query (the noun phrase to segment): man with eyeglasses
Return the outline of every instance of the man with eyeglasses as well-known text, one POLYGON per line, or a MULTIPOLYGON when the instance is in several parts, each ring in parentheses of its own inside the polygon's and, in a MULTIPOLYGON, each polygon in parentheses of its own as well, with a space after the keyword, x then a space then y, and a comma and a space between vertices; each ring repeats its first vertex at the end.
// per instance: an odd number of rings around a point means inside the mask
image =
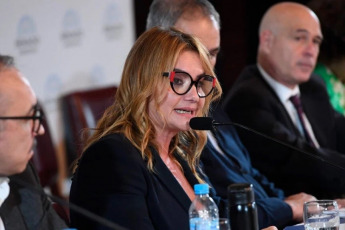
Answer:
POLYGON ((58 229, 60 230, 67 226, 64 222, 57 214, 52 207, 50 202, 45 194, 39 192, 36 188, 41 189, 36 171, 33 166, 29 161, 34 153, 35 137, 44 134, 44 129, 41 124, 42 114, 37 105, 37 99, 27 79, 15 68, 13 59, 12 57, 0 55, 0 160, 0 230, 23 229, 58 229), (24 184, 30 185, 28 188, 24 184))

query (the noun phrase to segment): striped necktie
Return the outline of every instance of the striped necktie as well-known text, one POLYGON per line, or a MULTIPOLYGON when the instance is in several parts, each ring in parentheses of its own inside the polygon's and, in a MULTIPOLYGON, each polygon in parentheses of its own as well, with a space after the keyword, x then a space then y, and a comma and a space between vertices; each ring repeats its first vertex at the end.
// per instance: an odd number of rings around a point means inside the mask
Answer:
POLYGON ((311 136, 307 129, 306 130, 305 120, 303 116, 304 113, 300 99, 301 98, 297 95, 294 95, 289 98, 292 103, 294 106, 297 112, 299 120, 300 120, 302 127, 305 138, 311 145, 315 147, 316 146, 312 139, 311 140, 311 136))

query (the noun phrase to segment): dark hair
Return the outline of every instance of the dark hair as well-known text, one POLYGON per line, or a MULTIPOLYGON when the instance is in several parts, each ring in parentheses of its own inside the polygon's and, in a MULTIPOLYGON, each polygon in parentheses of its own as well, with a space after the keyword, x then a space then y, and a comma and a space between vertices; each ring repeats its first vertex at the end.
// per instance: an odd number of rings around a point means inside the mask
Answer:
POLYGON ((173 27, 182 14, 188 10, 193 10, 199 8, 204 15, 209 16, 213 16, 220 28, 220 18, 218 13, 215 9, 213 5, 207 0, 153 0, 153 1, 150 7, 149 13, 147 19, 146 30, 156 26, 161 26, 166 28, 173 27))
POLYGON ((5 55, 1 55, 0 53, 0 71, 5 68, 10 68, 15 67, 14 58, 10 56, 5 55))
POLYGON ((322 31, 324 39, 322 44, 320 48, 319 61, 320 61, 326 64, 345 56, 345 0, 311 0, 308 4, 318 17, 320 21, 322 31))

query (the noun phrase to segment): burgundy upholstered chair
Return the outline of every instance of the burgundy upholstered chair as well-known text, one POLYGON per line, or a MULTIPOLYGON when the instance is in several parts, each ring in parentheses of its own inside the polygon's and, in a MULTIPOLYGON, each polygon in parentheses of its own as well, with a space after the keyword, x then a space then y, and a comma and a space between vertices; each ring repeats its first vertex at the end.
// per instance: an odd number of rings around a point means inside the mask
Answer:
POLYGON ((67 162, 69 167, 81 153, 84 146, 83 133, 86 128, 95 128, 99 119, 100 119, 106 109, 113 103, 117 87, 115 86, 111 86, 107 87, 96 89, 72 92, 62 97, 61 101, 62 105, 64 128, 65 142, 66 146, 67 162))

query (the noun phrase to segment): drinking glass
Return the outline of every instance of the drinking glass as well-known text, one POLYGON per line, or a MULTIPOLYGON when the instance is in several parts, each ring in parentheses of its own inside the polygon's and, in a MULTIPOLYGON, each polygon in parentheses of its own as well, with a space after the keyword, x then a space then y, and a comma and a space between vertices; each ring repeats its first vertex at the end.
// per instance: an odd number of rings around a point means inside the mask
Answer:
POLYGON ((304 203, 303 217, 304 221, 304 225, 306 230, 338 230, 340 222, 339 215, 339 211, 338 206, 336 201, 332 200, 319 200, 315 201, 312 201, 304 203))

